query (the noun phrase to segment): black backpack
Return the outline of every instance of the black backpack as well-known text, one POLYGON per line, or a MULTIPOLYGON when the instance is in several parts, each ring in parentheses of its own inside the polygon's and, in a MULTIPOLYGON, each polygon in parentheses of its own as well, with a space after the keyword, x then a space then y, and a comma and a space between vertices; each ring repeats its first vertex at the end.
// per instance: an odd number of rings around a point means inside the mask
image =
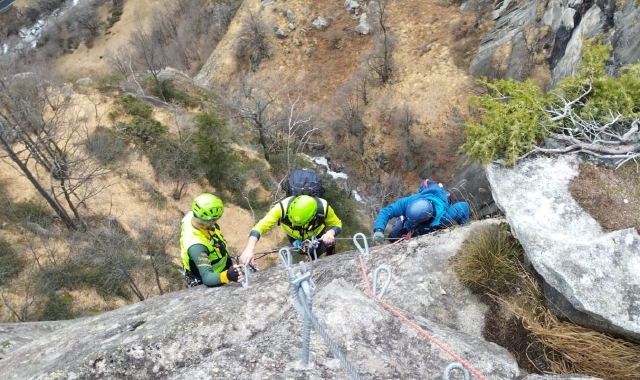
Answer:
POLYGON ((304 168, 293 171, 289 177, 285 189, 287 197, 301 195, 309 195, 315 197, 323 197, 325 190, 322 184, 321 178, 318 173, 311 169, 304 168))

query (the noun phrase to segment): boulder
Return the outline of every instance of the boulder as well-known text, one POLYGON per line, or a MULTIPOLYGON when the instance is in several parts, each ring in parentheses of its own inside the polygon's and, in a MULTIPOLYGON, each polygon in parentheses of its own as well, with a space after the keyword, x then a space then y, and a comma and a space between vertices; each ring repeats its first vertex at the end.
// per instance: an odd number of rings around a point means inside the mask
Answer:
POLYGON ((492 216, 498 213, 499 211, 493 199, 491 191, 491 187, 487 178, 485 168, 476 162, 465 163, 466 155, 459 159, 455 169, 455 175, 447 182, 445 186, 451 195, 451 202, 466 201, 469 205, 473 217, 478 219, 492 216))
POLYGON ((8 338, 7 325, 0 325, 0 341, 17 342, 3 355, 0 376, 3 380, 23 379, 193 379, 346 379, 352 376, 327 343, 328 338, 362 379, 441 379, 445 368, 456 359, 449 353, 454 353, 487 378, 494 380, 513 379, 521 373, 514 359, 504 348, 484 340, 481 335, 486 307, 454 278, 448 263, 468 234, 488 223, 499 222, 487 220, 422 237, 398 244, 378 247, 362 258, 358 252, 343 253, 314 262, 312 279, 315 284, 312 301, 312 312, 322 330, 311 333, 309 364, 301 365, 303 320, 292 305, 290 283, 283 264, 251 274, 248 287, 232 284, 217 288, 195 287, 156 297, 95 316, 64 322, 43 332, 43 322, 19 324, 21 331, 26 331, 19 342, 8 338), (370 297, 362 272, 371 281, 378 277, 377 291, 383 299, 422 330, 415 329, 370 297), (391 269, 390 285, 384 290, 385 271, 374 272, 382 264, 391 269))
POLYGON ((496 164, 488 166, 487 173, 496 204, 503 211, 515 237, 519 240, 525 251, 529 263, 543 279, 545 292, 559 317, 568 317, 575 322, 598 331, 624 336, 631 340, 640 341, 640 245, 640 237, 634 228, 605 233, 595 220, 570 196, 569 181, 577 175, 580 159, 576 156, 526 158, 514 168, 504 168, 496 164))

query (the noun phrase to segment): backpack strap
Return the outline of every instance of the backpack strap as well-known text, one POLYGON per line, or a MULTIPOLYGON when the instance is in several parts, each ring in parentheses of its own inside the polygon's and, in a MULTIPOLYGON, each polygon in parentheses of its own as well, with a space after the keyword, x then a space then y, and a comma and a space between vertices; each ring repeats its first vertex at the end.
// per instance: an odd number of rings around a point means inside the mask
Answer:
POLYGON ((296 197, 292 197, 287 203, 286 207, 283 206, 283 202, 282 201, 278 202, 279 205, 281 209, 281 213, 282 215, 280 219, 279 219, 277 223, 278 227, 282 223, 289 226, 290 224, 287 218, 286 217, 290 202, 296 197))
POLYGON ((322 202, 319 198, 314 196, 314 200, 316 201, 317 209, 316 215, 314 219, 316 225, 319 225, 324 223, 325 217, 325 213, 324 206, 322 202))

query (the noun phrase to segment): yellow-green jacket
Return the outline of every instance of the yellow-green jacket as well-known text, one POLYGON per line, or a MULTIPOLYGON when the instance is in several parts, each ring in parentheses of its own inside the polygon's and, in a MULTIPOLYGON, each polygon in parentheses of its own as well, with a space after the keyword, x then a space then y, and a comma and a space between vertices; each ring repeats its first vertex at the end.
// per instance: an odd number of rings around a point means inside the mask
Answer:
POLYGON ((335 213, 332 207, 323 198, 315 198, 322 203, 324 214, 324 220, 321 224, 315 219, 306 225, 300 228, 289 226, 285 217, 289 202, 295 197, 289 197, 284 199, 272 207, 269 211, 251 230, 250 235, 260 239, 260 236, 270 229, 275 224, 279 224, 281 228, 291 239, 304 241, 311 238, 312 236, 319 237, 325 232, 330 229, 334 229, 336 237, 340 232, 342 227, 342 223, 335 213))
POLYGON ((209 230, 202 230, 192 226, 193 212, 190 212, 185 215, 181 222, 180 249, 182 261, 185 269, 201 279, 204 284, 210 286, 215 286, 230 282, 226 277, 226 270, 233 264, 229 259, 227 245, 225 240, 222 235, 218 225, 214 224, 209 230))

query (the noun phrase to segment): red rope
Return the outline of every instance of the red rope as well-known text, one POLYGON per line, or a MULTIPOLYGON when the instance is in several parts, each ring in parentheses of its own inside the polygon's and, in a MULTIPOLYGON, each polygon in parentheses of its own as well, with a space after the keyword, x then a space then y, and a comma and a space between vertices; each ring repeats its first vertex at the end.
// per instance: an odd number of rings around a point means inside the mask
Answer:
MULTIPOLYGON (((442 349, 472 373, 479 379, 486 380, 486 378, 478 371, 439 341, 431 336, 421 328, 395 309, 373 293, 368 277, 363 259, 363 254, 359 255, 362 272, 368 292, 375 300, 388 310, 417 331, 419 333, 442 349)), ((406 235, 400 239, 391 244, 377 248, 375 251, 379 251, 385 249, 406 239, 406 235)))

